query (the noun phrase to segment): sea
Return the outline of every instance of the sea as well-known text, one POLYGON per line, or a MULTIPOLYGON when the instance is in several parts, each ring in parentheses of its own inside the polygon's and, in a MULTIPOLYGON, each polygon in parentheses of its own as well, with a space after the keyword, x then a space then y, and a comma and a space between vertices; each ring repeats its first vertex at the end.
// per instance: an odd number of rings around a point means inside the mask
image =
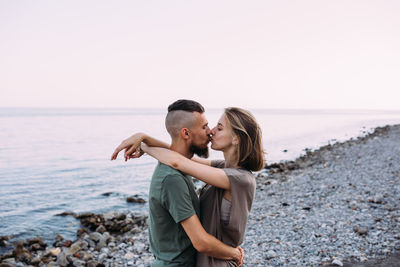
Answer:
MULTIPOLYGON (((143 109, 43 108, 0 108, 0 236, 12 236, 14 240, 42 237, 45 242, 53 243, 57 234, 74 241, 80 222, 71 216, 61 217, 56 215, 66 211, 81 213, 87 212, 100 213, 113 211, 147 213, 147 204, 127 203, 126 197, 136 195, 147 199, 151 176, 157 162, 148 155, 124 162, 122 153, 116 161, 110 161, 111 154, 122 140, 137 132, 144 132, 167 142, 170 140, 164 126, 165 109, 143 109)), ((250 109, 262 128, 263 134, 263 143, 268 164, 297 158, 308 149, 313 150, 330 143, 340 142, 368 134, 376 127, 400 123, 400 111, 380 110, 322 110, 250 109)), ((223 111, 222 109, 208 109, 205 114, 210 126, 215 126, 223 111)), ((224 158, 220 152, 211 151, 210 159, 224 158)))

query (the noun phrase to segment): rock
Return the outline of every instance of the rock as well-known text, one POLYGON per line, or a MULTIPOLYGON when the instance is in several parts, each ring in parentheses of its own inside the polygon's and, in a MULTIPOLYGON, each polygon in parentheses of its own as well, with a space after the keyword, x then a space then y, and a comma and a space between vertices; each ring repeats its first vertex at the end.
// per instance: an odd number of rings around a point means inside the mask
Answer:
POLYGON ((99 264, 100 263, 94 260, 90 260, 88 261, 87 262, 87 267, 97 267, 99 264))
POLYGON ((276 252, 273 250, 268 250, 266 254, 266 258, 269 259, 276 258, 278 256, 276 252))
POLYGON ((377 204, 382 204, 384 203, 384 199, 383 195, 378 195, 374 196, 375 197, 369 199, 369 202, 377 204))
POLYGON ((79 216, 75 213, 71 211, 65 211, 67 212, 63 212, 59 214, 56 214, 56 216, 72 216, 76 218, 79 216))
POLYGON ((97 232, 94 232, 89 234, 91 240, 96 241, 94 242, 98 242, 102 237, 102 236, 101 234, 97 232))
POLYGON ((125 254, 124 257, 126 259, 130 260, 134 258, 134 254, 131 252, 129 252, 125 254))
POLYGON ((354 232, 355 232, 361 235, 367 235, 368 233, 368 227, 362 226, 356 226, 353 228, 354 232))
POLYGON ((127 247, 127 244, 123 243, 120 243, 118 246, 119 249, 123 249, 127 247))
POLYGON ((118 213, 116 212, 108 212, 104 214, 103 213, 103 217, 105 221, 111 220, 115 218, 117 215, 118 217, 118 213))
POLYGON ((116 246, 115 242, 110 242, 109 244, 108 242, 108 247, 112 249, 112 248, 116 247, 116 246))
POLYGON ((146 200, 143 198, 142 198, 137 195, 132 195, 134 196, 127 197, 126 200, 129 203, 142 203, 140 204, 146 203, 146 200))
POLYGON ((95 248, 96 246, 96 242, 92 240, 89 238, 84 240, 87 242, 88 242, 88 246, 91 248, 95 248))
POLYGON ((81 246, 79 245, 81 245, 79 241, 75 242, 74 245, 73 243, 69 249, 69 253, 72 254, 72 255, 81 250, 81 246))
POLYGON ((81 253, 83 254, 81 257, 82 260, 86 261, 93 260, 94 256, 92 254, 85 252, 81 253))
POLYGON ((63 267, 68 265, 67 256, 65 252, 63 251, 61 252, 57 255, 57 259, 56 264, 60 266, 64 266, 63 267))
POLYGON ((103 224, 104 224, 104 216, 101 214, 85 213, 78 216, 78 219, 80 219, 82 225, 88 228, 93 231, 98 227, 103 224))
POLYGON ((120 220, 125 220, 126 218, 126 214, 122 213, 120 214, 119 214, 114 218, 117 220, 122 221, 120 220))
POLYGON ((101 253, 109 254, 110 252, 110 250, 106 247, 105 247, 101 249, 100 252, 101 253))
POLYGON ((28 246, 29 246, 36 243, 40 244, 44 244, 41 238, 38 237, 27 241, 28 242, 28 246))
POLYGON ((390 212, 395 210, 396 209, 392 206, 388 204, 389 205, 385 205, 384 208, 385 210, 390 211, 390 212))
POLYGON ((55 242, 53 244, 54 247, 59 247, 63 246, 64 237, 62 235, 58 234, 57 234, 55 240, 55 242))
POLYGON ((33 258, 30 263, 31 265, 35 265, 36 266, 40 264, 41 262, 41 258, 38 256, 37 256, 33 258))
POLYGON ((336 259, 332 261, 332 265, 341 266, 343 266, 343 264, 340 260, 336 259))
POLYGON ((106 258, 107 258, 107 254, 103 253, 101 253, 98 257, 98 261, 101 263, 103 263, 106 258))
POLYGON ((41 258, 41 262, 45 263, 43 264, 48 264, 54 260, 55 259, 57 258, 55 257, 49 253, 46 254, 44 254, 41 258))
POLYGON ((96 248, 95 249, 96 251, 100 251, 101 249, 106 247, 107 246, 106 239, 102 237, 97 244, 96 248))
POLYGON ((5 262, 4 261, 0 263, 0 267, 15 267, 15 265, 7 262, 5 262))
POLYGON ((100 225, 96 230, 96 232, 98 232, 102 234, 108 230, 103 226, 105 225, 100 225))
POLYGON ((61 251, 61 249, 59 248, 52 248, 54 249, 50 249, 48 252, 49 254, 53 256, 57 256, 61 251))
POLYGON ((0 247, 4 247, 8 245, 8 241, 13 237, 10 236, 0 236, 0 247))
POLYGON ((78 267, 82 267, 86 266, 86 262, 78 259, 74 259, 76 260, 73 260, 72 265, 78 267))
POLYGON ((144 251, 145 247, 145 244, 140 242, 136 242, 135 245, 135 249, 136 247, 137 251, 141 251, 140 252, 144 251))
POLYGON ((67 240, 61 244, 63 245, 61 246, 66 247, 70 247, 72 245, 72 241, 71 240, 67 240))
POLYGON ((81 228, 77 230, 77 235, 78 237, 82 237, 83 235, 88 234, 88 231, 86 229, 82 228, 81 228))
POLYGON ((33 252, 32 251, 44 250, 45 248, 46 247, 42 247, 39 243, 34 243, 36 244, 32 244, 29 248, 29 251, 33 252))
POLYGON ((107 243, 109 239, 110 240, 112 237, 109 232, 104 232, 106 233, 103 233, 102 237, 106 239, 107 243))
POLYGON ((60 242, 64 240, 64 237, 62 235, 58 234, 56 236, 56 242, 60 242))
POLYGON ((28 250, 25 249, 23 244, 25 243, 21 242, 21 243, 17 243, 16 247, 13 251, 13 254, 16 260, 16 261, 20 261, 26 263, 30 262, 31 256, 28 250))

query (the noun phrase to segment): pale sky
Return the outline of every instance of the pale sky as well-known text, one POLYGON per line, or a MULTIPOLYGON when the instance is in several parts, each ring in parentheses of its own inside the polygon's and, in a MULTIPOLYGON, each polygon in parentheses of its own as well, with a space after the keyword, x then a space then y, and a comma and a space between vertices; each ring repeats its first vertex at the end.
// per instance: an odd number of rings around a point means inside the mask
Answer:
POLYGON ((196 99, 207 108, 233 106, 248 108, 319 108, 400 109, 400 1, 379 0, 375 1, 364 0, 266 1, 164 1, 83 1, 41 1, 0 0, 0 107, 165 107, 178 98, 196 99))

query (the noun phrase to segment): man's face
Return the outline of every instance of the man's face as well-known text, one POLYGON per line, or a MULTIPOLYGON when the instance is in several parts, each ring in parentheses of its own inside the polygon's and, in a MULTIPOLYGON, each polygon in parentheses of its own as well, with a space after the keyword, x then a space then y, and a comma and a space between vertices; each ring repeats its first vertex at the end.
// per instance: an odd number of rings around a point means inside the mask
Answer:
POLYGON ((197 113, 199 112, 194 112, 195 116, 195 121, 194 125, 190 130, 192 135, 192 141, 191 146, 190 148, 193 153, 201 157, 208 157, 208 144, 210 141, 210 137, 211 131, 209 127, 208 126, 208 122, 204 115, 205 114, 197 113))

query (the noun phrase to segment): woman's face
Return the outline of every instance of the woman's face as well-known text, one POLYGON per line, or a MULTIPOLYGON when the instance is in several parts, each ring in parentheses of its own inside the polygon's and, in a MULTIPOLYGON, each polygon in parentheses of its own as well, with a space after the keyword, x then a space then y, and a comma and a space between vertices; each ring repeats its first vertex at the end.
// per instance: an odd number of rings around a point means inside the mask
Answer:
POLYGON ((215 150, 224 151, 232 147, 233 145, 233 135, 234 137, 233 131, 229 122, 225 114, 223 114, 220 119, 217 125, 211 131, 212 136, 211 143, 211 148, 215 150))

